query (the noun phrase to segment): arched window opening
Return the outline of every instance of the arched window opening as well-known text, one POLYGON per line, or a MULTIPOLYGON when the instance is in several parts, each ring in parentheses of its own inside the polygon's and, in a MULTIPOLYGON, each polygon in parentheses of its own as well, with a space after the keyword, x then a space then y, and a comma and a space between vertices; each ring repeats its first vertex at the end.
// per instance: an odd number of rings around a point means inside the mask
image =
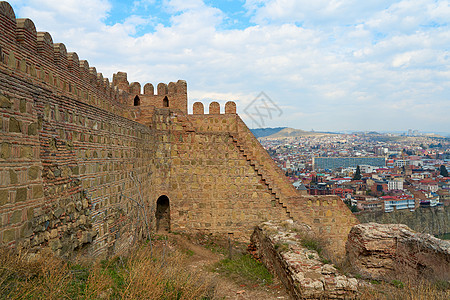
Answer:
POLYGON ((139 106, 140 104, 140 98, 136 95, 134 99, 134 106, 139 106))
POLYGON ((158 198, 157 203, 156 211, 155 215, 156 219, 156 226, 157 232, 169 232, 170 230, 170 206, 169 199, 167 196, 163 195, 158 198))
POLYGON ((163 100, 163 107, 169 107, 169 101, 167 97, 167 95, 163 100))

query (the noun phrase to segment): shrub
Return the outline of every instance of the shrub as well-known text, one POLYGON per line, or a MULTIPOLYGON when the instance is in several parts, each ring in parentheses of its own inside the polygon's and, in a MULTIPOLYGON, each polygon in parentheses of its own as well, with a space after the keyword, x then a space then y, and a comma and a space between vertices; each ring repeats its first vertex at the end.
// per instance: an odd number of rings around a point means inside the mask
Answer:
POLYGON ((403 288, 404 286, 403 282, 402 282, 398 280, 393 280, 392 279, 391 284, 398 288, 403 288))
POLYGON ((301 243, 303 247, 307 248, 307 249, 316 251, 319 255, 321 255, 323 250, 323 247, 319 240, 314 238, 311 236, 305 235, 307 236, 302 237, 301 243))

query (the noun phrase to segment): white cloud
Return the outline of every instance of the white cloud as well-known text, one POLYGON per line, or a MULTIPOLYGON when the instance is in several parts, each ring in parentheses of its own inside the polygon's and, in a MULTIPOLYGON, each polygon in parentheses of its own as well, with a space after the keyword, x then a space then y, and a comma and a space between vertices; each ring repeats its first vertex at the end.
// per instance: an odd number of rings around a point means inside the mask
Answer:
POLYGON ((150 82, 154 83, 174 81, 180 78, 187 80, 190 100, 207 102, 213 100, 223 103, 229 100, 236 100, 241 111, 261 90, 265 92, 285 110, 282 118, 272 120, 270 126, 288 126, 307 129, 338 130, 352 129, 399 130, 406 128, 442 131, 450 127, 448 118, 450 98, 450 31, 447 22, 450 18, 449 1, 415 0, 392 1, 324 0, 313 1, 273 0, 266 1, 248 0, 245 5, 249 16, 255 23, 243 29, 222 30, 220 25, 231 17, 199 0, 163 0, 162 6, 153 0, 134 1, 134 7, 158 5, 171 14, 170 22, 156 25, 154 16, 129 15, 121 22, 105 23, 112 8, 111 3, 105 0, 52 1, 48 0, 13 1, 18 16, 31 18, 39 30, 46 30, 51 33, 55 42, 64 42, 69 51, 76 51, 82 59, 86 59, 107 77, 120 70, 128 72, 130 81, 150 82), (150 32, 138 35, 141 26, 153 26, 150 32), (433 113, 437 116, 434 122, 428 122, 433 113))

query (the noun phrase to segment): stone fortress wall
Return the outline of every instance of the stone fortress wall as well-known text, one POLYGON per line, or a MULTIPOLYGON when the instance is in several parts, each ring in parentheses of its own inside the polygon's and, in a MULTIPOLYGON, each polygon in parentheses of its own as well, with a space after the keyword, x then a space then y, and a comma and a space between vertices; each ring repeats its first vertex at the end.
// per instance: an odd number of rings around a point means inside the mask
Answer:
POLYGON ((236 103, 227 102, 223 114, 218 102, 212 102, 206 115, 202 102, 193 103, 193 114, 188 114, 187 86, 185 81, 157 85, 157 90, 150 84, 128 83, 126 73, 115 73, 111 83, 85 61, 79 59, 76 53, 67 53, 63 44, 54 44, 49 33, 36 32, 33 22, 28 19, 16 19, 13 9, 6 1, 0 3, 0 243, 37 250, 45 246, 51 247, 58 255, 69 256, 76 250, 81 249, 94 256, 106 255, 123 250, 132 242, 141 237, 143 218, 148 220, 153 230, 165 228, 174 231, 234 234, 235 238, 248 240, 253 229, 261 221, 291 219, 309 224, 320 236, 330 240, 330 249, 342 255, 350 228, 358 222, 339 198, 334 196, 321 197, 301 196, 288 181, 236 112, 236 103))

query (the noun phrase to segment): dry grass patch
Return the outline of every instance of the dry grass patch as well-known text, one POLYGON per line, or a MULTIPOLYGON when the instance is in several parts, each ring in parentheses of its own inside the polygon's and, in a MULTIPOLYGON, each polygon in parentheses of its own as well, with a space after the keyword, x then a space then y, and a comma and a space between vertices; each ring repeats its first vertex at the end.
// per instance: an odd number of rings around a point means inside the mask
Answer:
POLYGON ((0 249, 0 298, 15 299, 210 299, 214 298, 215 286, 214 282, 201 273, 188 270, 184 267, 185 254, 161 245, 153 248, 153 257, 150 256, 150 247, 144 244, 138 246, 127 256, 116 257, 99 262, 77 264, 65 262, 49 253, 42 254, 39 258, 30 260, 28 255, 17 253, 5 248, 0 249))
POLYGON ((369 284, 359 289, 361 293, 358 299, 365 300, 379 299, 382 300, 421 300, 425 299, 444 300, 450 299, 450 291, 448 283, 436 282, 433 283, 425 281, 421 282, 411 282, 405 283, 398 281, 394 281, 390 283, 380 282, 369 284))

